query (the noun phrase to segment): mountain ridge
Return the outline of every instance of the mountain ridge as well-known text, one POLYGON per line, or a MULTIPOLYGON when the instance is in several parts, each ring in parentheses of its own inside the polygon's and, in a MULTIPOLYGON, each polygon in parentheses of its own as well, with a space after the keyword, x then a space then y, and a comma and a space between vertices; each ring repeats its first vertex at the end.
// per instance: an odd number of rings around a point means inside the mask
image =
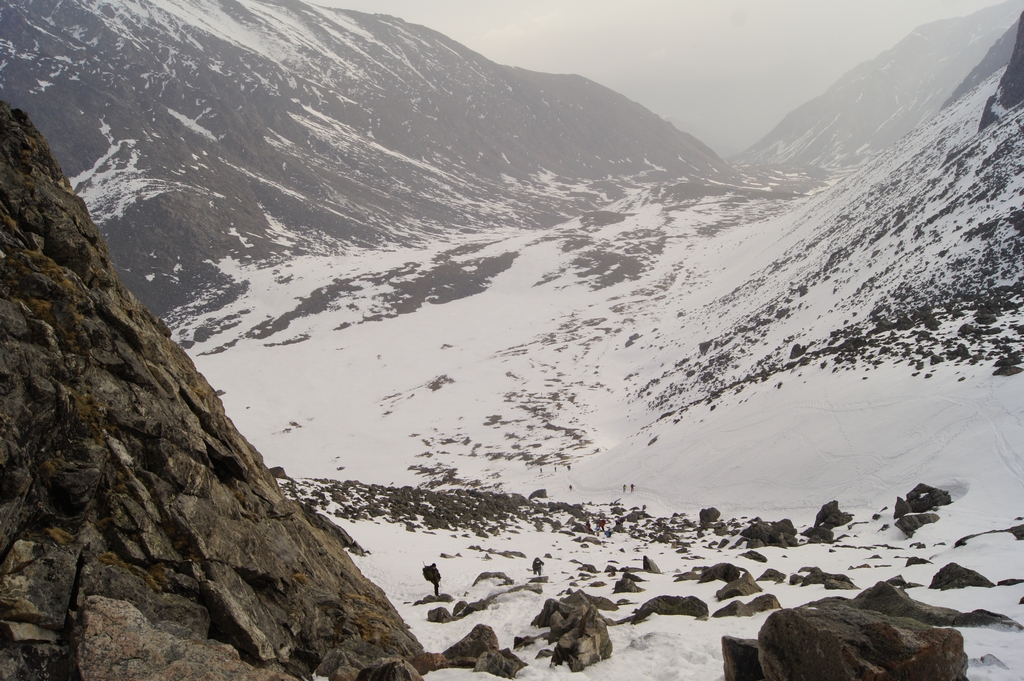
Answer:
POLYGON ((97 5, 81 1, 17 1, 0 10, 0 51, 9 63, 0 75, 4 96, 34 113, 104 231, 120 270, 134 291, 160 315, 203 296, 215 307, 242 290, 215 266, 225 258, 274 262, 297 255, 423 243, 459 230, 484 231, 511 220, 526 226, 545 227, 607 203, 634 182, 659 177, 736 179, 736 173, 705 146, 624 97, 578 76, 546 76, 496 64, 431 30, 388 17, 304 5, 246 0, 228 5, 204 0, 155 0, 97 5))

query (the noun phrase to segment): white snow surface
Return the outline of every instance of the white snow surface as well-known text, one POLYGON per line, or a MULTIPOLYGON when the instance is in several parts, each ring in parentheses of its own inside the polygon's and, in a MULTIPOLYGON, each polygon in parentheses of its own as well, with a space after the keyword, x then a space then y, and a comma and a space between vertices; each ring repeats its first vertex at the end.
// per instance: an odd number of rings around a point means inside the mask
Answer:
MULTIPOLYGON (((1024 545, 1005 534, 986 535, 953 549, 959 536, 1018 525, 1024 514, 1024 377, 993 376, 993 357, 925 362, 929 355, 869 355, 855 361, 787 364, 794 343, 821 350, 850 328, 871 329, 870 312, 900 302, 923 305, 929 291, 1016 282, 1022 263, 997 256, 1017 238, 1006 220, 1024 195, 1019 111, 979 135, 977 121, 998 75, 857 172, 816 196, 786 199, 772 193, 682 185, 641 190, 595 214, 540 232, 510 228, 482 234, 450 234, 424 247, 305 257, 268 269, 225 260, 221 267, 249 289, 237 302, 211 316, 196 316, 176 330, 213 386, 220 389, 229 415, 266 458, 297 478, 357 479, 367 483, 488 486, 524 494, 543 487, 554 500, 605 504, 623 496, 622 485, 637 485, 622 502, 663 516, 714 505, 727 517, 789 518, 806 527, 821 504, 835 498, 857 518, 839 547, 763 548, 770 566, 790 574, 807 565, 849 574, 862 589, 895 575, 927 585, 938 567, 954 561, 993 579, 1024 578, 1024 545), (920 481, 952 491, 954 502, 911 540, 891 527, 891 505, 920 481), (488 271, 479 290, 452 300, 449 292, 488 271), (933 564, 903 568, 909 555, 928 558, 933 564)), ((634 564, 646 552, 667 572, 728 560, 760 572, 733 549, 698 547, 686 555, 617 535, 607 545, 584 548, 566 536, 525 527, 487 540, 363 521, 343 524, 371 554, 356 561, 387 593, 428 650, 441 651, 481 621, 494 626, 503 647, 525 632, 546 597, 579 580, 569 562, 634 564), (493 608, 450 625, 427 624, 424 607, 408 604, 426 592, 419 565, 438 560, 447 592, 472 601, 493 587, 470 586, 481 570, 502 570, 521 583, 533 556, 549 553, 546 595, 507 595, 493 608), (485 559, 469 544, 523 551, 529 559, 485 559)), ((753 637, 766 617, 703 621, 664 617, 611 629, 616 654, 573 678, 722 679, 721 635, 753 637)), ((1022 634, 989 629, 963 629, 970 658, 992 653, 1008 667, 972 666, 971 679, 1024 679, 1022 634)), ((981 608, 1024 619, 1024 585, 945 592, 912 589, 916 599, 965 611, 981 608)), ((934 328, 893 330, 888 338, 930 349, 963 339, 958 330, 967 320, 937 309, 934 328)), ((714 587, 652 576, 644 595, 695 594, 714 607, 714 587)), ((1024 313, 1003 311, 993 338, 1019 352, 1024 313)), ((769 589, 787 608, 826 596, 822 588, 780 586, 769 589)), ((554 680, 570 673, 539 662, 517 678, 554 680)), ((468 678, 469 671, 446 670, 431 678, 468 678)))

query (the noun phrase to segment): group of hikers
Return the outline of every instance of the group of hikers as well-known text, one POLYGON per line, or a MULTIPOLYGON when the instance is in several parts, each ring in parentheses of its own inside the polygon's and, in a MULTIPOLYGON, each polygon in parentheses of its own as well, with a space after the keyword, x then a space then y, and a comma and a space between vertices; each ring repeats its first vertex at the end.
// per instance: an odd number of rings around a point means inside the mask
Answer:
MULTIPOLYGON (((424 579, 433 585, 435 597, 439 596, 439 586, 441 578, 440 572, 435 562, 422 568, 422 572, 424 579)), ((535 557, 532 566, 533 573, 537 576, 541 576, 544 564, 540 557, 535 557)), ((605 519, 601 519, 602 528, 605 519)))

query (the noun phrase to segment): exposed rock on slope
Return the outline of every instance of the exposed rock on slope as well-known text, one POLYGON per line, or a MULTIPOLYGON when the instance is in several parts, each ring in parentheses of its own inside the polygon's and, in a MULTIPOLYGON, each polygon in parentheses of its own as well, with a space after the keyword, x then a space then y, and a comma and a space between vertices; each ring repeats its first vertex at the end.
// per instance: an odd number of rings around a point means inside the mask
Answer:
POLYGON ((22 112, 0 104, 0 367, 0 617, 0 668, 19 678, 68 678, 76 665, 84 679, 114 674, 116 650, 99 653, 91 635, 100 621, 133 623, 133 637, 158 632, 140 643, 140 664, 159 669, 168 659, 153 651, 160 636, 171 646, 214 639, 232 646, 208 645, 194 655, 230 656, 273 670, 308 676, 326 653, 340 645, 362 661, 388 654, 406 656, 422 651, 381 590, 361 575, 344 550, 355 542, 336 526, 283 496, 259 455, 227 420, 219 400, 184 352, 169 340, 167 328, 133 297, 113 272, 105 244, 41 136, 22 112))
POLYGON ((981 84, 989 77, 1005 67, 1009 62, 1014 50, 1019 28, 1019 22, 1009 28, 989 50, 985 57, 968 75, 965 79, 953 92, 943 105, 945 108, 970 91, 981 84))
POLYGON ((991 97, 987 103, 980 124, 981 131, 1002 118, 1004 113, 1020 105, 1024 98, 1024 36, 1018 31, 1013 53, 1002 78, 996 94, 991 97))

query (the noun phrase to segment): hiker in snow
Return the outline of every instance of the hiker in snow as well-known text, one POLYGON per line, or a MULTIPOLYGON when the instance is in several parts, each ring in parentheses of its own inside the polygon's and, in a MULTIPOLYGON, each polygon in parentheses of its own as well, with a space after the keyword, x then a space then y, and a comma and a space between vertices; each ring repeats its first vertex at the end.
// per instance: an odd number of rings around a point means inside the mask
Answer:
POLYGON ((573 486, 571 483, 569 486, 569 491, 571 492, 573 490, 573 486))
POLYGON ((571 471, 571 464, 567 464, 567 470, 570 471, 571 471))
POLYGON ((533 562, 532 567, 533 571, 536 576, 541 576, 544 563, 539 557, 536 557, 533 562))
POLYGON ((606 523, 606 521, 603 517, 599 519, 598 523, 598 527, 599 527, 601 531, 604 531, 606 523))
POLYGON ((627 490, 627 485, 624 484, 622 490, 624 494, 627 490))
POLYGON ((430 565, 424 567, 422 572, 425 580, 433 584, 435 597, 439 595, 439 584, 441 577, 435 562, 430 565))
POLYGON ((636 485, 632 484, 630 486, 630 493, 636 492, 635 491, 635 486, 636 485))

